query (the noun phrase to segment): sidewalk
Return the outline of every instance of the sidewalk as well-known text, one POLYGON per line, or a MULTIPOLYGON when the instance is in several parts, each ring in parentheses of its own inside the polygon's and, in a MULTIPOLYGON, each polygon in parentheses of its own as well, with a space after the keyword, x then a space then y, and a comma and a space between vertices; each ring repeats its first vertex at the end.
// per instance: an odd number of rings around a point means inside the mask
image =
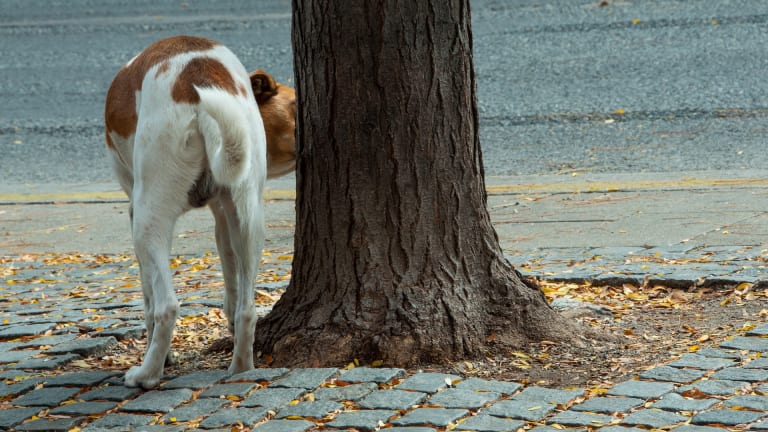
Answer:
MULTIPOLYGON (((535 386, 424 372, 410 375, 399 369, 260 369, 239 377, 225 377, 223 371, 199 372, 167 379, 158 390, 142 391, 123 387, 121 375, 93 368, 67 375, 53 373, 59 365, 102 357, 113 345, 142 335, 142 302, 128 293, 139 272, 132 260, 126 201, 113 185, 71 186, 64 193, 58 188, 0 186, 0 259, 7 257, 0 270, 0 410, 0 430, 93 431, 137 431, 228 430, 239 423, 261 432, 311 431, 320 420, 326 430, 375 430, 386 423, 388 432, 419 432, 452 430, 511 431, 524 427, 544 432, 560 429, 635 432, 645 429, 673 429, 680 432, 712 432, 747 424, 754 430, 768 430, 768 363, 759 353, 768 352, 768 324, 763 324, 722 343, 718 349, 702 350, 649 370, 598 395, 586 388, 549 389, 535 386), (81 259, 66 259, 65 251, 86 253, 81 259), (333 378, 351 385, 330 387, 333 378), (116 279, 125 281, 125 287, 110 286, 116 279)), ((649 281, 684 287, 761 281, 764 276, 768 237, 768 171, 764 172, 694 173, 659 178, 652 175, 578 175, 488 178, 490 212, 505 252, 523 274, 554 280, 641 284, 649 281)), ((294 213, 290 180, 269 184, 267 266, 279 282, 287 270, 282 257, 292 254, 294 213)), ((181 266, 194 266, 194 259, 215 250, 209 212, 192 212, 179 223, 174 254, 190 257, 181 266)), ((190 290, 182 299, 182 316, 195 316, 221 304, 221 292, 190 290)), ((283 286, 283 282, 262 284, 259 289, 269 291, 283 286)), ((200 278, 217 277, 213 269, 201 269, 200 278)))

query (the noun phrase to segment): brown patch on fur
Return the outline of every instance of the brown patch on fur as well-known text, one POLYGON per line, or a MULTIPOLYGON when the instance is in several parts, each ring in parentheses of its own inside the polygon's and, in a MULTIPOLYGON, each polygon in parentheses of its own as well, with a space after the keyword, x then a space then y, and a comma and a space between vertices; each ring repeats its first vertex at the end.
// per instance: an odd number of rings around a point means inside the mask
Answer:
MULTIPOLYGON (((105 111, 105 119, 107 134, 113 131, 126 138, 135 132, 137 120, 135 93, 141 90, 142 82, 148 70, 159 63, 180 53, 210 50, 220 44, 208 39, 185 36, 178 36, 155 42, 119 71, 108 90, 105 111)), ((110 146, 110 139, 106 141, 110 146)))
POLYGON ((277 94, 277 87, 278 85, 275 80, 271 76, 260 69, 258 69, 250 74, 250 78, 252 90, 258 104, 260 105, 268 101, 273 96, 277 94))
POLYGON ((258 103, 265 129, 267 145, 267 156, 268 178, 277 177, 291 172, 295 167, 296 152, 295 143, 295 130, 297 109, 295 91, 290 87, 277 83, 270 98, 264 99, 258 103))
POLYGON ((164 61, 158 68, 155 75, 156 78, 163 74, 164 73, 169 69, 170 65, 169 61, 164 61))
POLYGON ((201 99, 193 86, 202 87, 216 87, 226 91, 234 95, 238 93, 235 82, 233 78, 227 69, 222 63, 215 59, 207 57, 193 58, 185 65, 174 84, 172 91, 172 97, 174 101, 181 103, 197 104, 201 99))

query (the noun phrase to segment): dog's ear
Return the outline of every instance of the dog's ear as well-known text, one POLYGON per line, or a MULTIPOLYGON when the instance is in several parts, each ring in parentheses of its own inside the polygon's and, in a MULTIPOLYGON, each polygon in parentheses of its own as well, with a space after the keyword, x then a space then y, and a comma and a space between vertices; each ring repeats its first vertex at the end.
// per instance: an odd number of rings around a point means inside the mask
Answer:
POLYGON ((271 76, 260 69, 258 69, 250 74, 250 79, 253 93, 258 104, 261 104, 267 101, 277 93, 277 83, 271 76))

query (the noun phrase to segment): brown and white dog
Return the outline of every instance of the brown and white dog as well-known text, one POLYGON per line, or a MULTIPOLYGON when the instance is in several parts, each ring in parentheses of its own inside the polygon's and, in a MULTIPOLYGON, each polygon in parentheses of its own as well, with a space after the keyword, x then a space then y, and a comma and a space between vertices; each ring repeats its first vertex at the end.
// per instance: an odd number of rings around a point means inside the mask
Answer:
POLYGON ((179 305, 172 286, 169 259, 174 226, 178 217, 190 209, 208 205, 214 215, 216 241, 222 264, 225 284, 224 310, 234 337, 234 350, 229 372, 233 374, 252 369, 255 316, 252 284, 257 271, 264 240, 264 221, 262 196, 265 178, 291 173, 295 165, 295 130, 296 102, 294 90, 276 82, 261 70, 249 74, 231 51, 215 41, 196 37, 178 36, 156 42, 132 59, 119 71, 108 91, 105 110, 106 138, 117 179, 129 198, 134 247, 140 266, 147 335, 147 349, 141 366, 134 366, 125 375, 125 385, 152 388, 159 382, 167 358, 179 305))

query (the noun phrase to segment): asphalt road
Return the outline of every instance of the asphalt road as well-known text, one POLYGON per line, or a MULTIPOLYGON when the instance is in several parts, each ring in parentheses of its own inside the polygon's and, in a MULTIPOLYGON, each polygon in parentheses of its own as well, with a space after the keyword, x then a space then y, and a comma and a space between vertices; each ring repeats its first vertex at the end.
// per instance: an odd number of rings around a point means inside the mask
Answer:
MULTIPOLYGON (((606 0, 602 7, 599 0, 474 0, 472 4, 476 67, 486 174, 491 175, 570 174, 574 172, 609 173, 704 171, 734 171, 768 168, 768 3, 763 0, 606 0)), ((154 40, 177 34, 193 34, 213 38, 230 46, 248 68, 263 68, 285 83, 293 83, 289 0, 160 1, 80 0, 4 0, 0 6, 0 185, 96 183, 112 183, 103 143, 102 120, 103 99, 111 79, 122 64, 154 40)))

